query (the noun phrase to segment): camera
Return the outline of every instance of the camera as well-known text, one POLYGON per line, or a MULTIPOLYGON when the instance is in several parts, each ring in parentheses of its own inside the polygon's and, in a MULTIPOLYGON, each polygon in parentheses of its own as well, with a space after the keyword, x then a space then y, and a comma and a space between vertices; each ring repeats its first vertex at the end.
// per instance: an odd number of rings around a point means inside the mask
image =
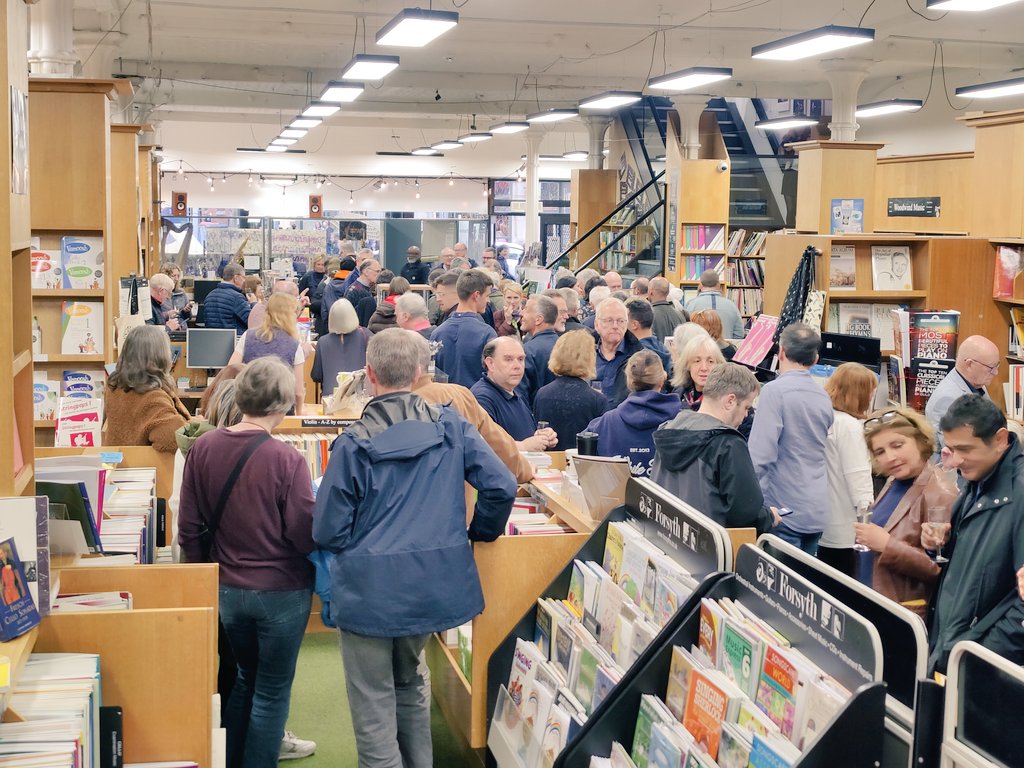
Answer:
POLYGON ((723 173, 729 170, 729 164, 724 160, 720 160, 717 165, 716 168, 718 172, 723 173))

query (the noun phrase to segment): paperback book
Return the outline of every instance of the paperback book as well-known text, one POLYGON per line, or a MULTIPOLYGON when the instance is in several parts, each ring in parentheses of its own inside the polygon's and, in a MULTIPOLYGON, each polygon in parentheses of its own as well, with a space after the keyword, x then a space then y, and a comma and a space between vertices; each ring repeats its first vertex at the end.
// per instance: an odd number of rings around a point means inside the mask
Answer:
POLYGON ((22 562, 18 554, 14 538, 8 538, 0 543, 0 639, 8 641, 23 634, 39 624, 40 616, 32 599, 22 562))
POLYGON ((857 289, 856 278, 855 247, 851 244, 834 244, 831 250, 829 284, 829 289, 833 291, 851 291, 857 289))
POLYGON ((104 242, 102 237, 86 237, 64 236, 61 241, 61 258, 63 270, 63 288, 68 289, 98 289, 103 287, 104 273, 104 242))
POLYGON ((873 290, 878 291, 908 291, 913 290, 910 249, 904 245, 894 246, 871 246, 873 290))
POLYGON ((65 355, 100 355, 104 353, 103 340, 103 302, 65 301, 62 307, 62 316, 61 353, 65 355))

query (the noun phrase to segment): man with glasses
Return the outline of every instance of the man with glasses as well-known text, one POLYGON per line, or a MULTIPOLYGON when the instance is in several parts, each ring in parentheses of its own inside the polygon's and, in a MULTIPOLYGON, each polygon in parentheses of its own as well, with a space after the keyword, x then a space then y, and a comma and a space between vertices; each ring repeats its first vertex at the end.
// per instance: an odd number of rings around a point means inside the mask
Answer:
POLYGON ((181 325, 175 317, 168 317, 168 313, 171 308, 170 301, 174 286, 174 280, 170 277, 163 273, 157 273, 152 276, 149 281, 152 309, 152 317, 146 320, 146 324, 161 325, 172 331, 180 330, 181 325))
POLYGON ((986 386, 990 384, 998 372, 1000 364, 1000 354, 996 345, 985 337, 975 335, 967 338, 960 343, 957 353, 955 366, 936 387, 928 401, 925 410, 926 417, 935 429, 939 439, 939 448, 944 445, 939 427, 939 422, 955 400, 964 394, 976 394, 988 397, 986 386))
POLYGON ((596 367, 597 379, 608 404, 609 410, 618 406, 628 395, 625 372, 625 366, 630 356, 644 348, 639 341, 627 328, 628 314, 625 304, 618 299, 606 298, 598 305, 595 317, 595 334, 597 356, 596 367))

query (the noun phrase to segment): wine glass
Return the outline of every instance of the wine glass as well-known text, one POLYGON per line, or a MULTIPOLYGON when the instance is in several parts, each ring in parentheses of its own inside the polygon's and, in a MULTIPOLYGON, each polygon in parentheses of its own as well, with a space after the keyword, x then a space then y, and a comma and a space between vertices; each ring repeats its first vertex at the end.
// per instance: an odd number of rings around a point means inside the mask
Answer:
POLYGON ((949 513, 947 508, 940 506, 927 508, 927 522, 923 523, 922 527, 926 528, 930 538, 940 542, 932 559, 934 563, 941 564, 948 563, 948 558, 942 555, 942 548, 948 540, 950 532, 949 513))
MULTIPOLYGON (((861 524, 866 524, 870 523, 871 515, 870 506, 865 505, 857 506, 856 513, 856 521, 861 524)), ((856 543, 852 546, 854 550, 860 552, 866 552, 871 551, 869 547, 860 543, 856 543)))

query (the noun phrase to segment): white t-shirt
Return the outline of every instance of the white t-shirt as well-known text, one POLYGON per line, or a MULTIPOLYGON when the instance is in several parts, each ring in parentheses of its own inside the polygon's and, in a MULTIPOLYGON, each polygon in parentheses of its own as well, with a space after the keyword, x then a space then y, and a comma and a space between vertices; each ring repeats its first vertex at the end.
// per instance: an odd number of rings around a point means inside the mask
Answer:
MULTIPOLYGON (((238 339, 236 343, 236 352, 241 355, 244 356, 246 338, 248 331, 245 331, 238 339)), ((302 348, 301 342, 296 349, 293 365, 302 365, 305 359, 305 355, 302 348)))
POLYGON ((873 500, 873 490, 869 454, 863 432, 863 422, 846 413, 835 410, 833 427, 829 431, 826 446, 826 465, 829 495, 829 508, 826 524, 819 545, 831 548, 843 549, 852 547, 855 542, 854 526, 857 506, 869 506, 873 500))

